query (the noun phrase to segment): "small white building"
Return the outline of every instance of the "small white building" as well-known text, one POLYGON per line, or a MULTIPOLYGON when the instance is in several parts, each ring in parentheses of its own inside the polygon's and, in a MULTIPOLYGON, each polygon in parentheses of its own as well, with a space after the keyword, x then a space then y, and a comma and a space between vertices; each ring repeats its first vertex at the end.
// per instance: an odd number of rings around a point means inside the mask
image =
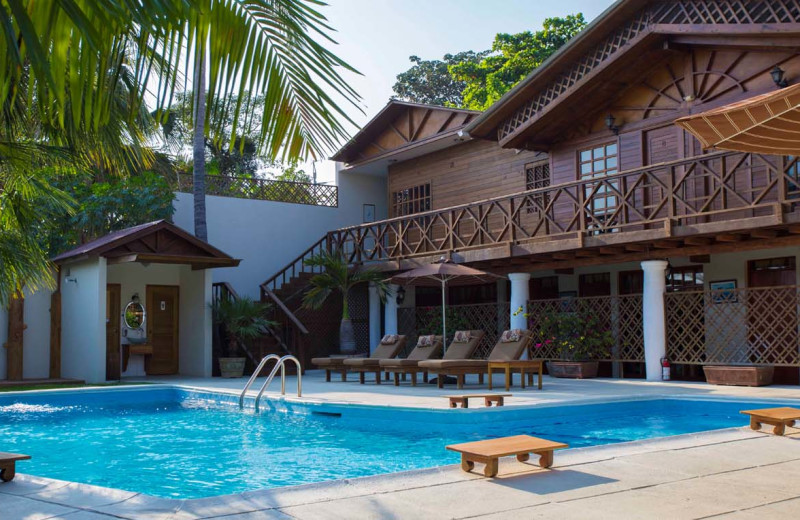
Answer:
POLYGON ((51 330, 60 330, 60 341, 51 342, 50 360, 59 362, 61 377, 79 379, 91 383, 119 379, 123 376, 179 374, 197 376, 212 376, 212 322, 211 310, 212 292, 211 268, 236 266, 240 262, 175 225, 162 220, 118 231, 64 253, 53 259, 59 268, 60 313, 52 313, 51 330))

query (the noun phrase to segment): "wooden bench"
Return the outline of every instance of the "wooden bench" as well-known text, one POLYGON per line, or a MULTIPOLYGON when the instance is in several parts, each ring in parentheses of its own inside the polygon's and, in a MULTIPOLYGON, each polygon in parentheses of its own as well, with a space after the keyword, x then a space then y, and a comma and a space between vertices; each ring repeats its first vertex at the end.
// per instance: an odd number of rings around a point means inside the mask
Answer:
POLYGON ((0 479, 4 482, 10 482, 15 477, 15 462, 21 460, 28 460, 32 458, 28 455, 3 452, 0 452, 0 479))
POLYGON ((494 370, 503 370, 505 374, 505 390, 509 391, 512 384, 513 374, 513 370, 518 368, 520 375, 521 383, 521 388, 525 389, 525 376, 528 375, 528 385, 533 386, 533 371, 538 371, 538 389, 541 390, 542 386, 544 359, 535 359, 533 360, 518 360, 496 361, 489 361, 487 366, 488 378, 488 388, 492 390, 492 375, 494 370))
POLYGON ((786 426, 794 426, 796 421, 800 421, 800 409, 788 407, 780 407, 776 408, 749 410, 739 412, 750 416, 750 428, 753 430, 760 430, 762 423, 774 426, 773 431, 774 435, 784 435, 786 426))
POLYGON ((461 408, 468 408, 468 402, 470 398, 483 398, 486 407, 491 407, 493 402, 497 406, 504 406, 504 397, 509 397, 513 394, 505 393, 507 394, 476 394, 454 395, 446 396, 449 400, 450 408, 457 408, 460 403, 461 408))
POLYGON ((446 449, 461 453, 461 469, 469 473, 474 467, 474 462, 485 463, 484 474, 487 478, 497 476, 498 468, 498 458, 506 456, 516 455, 518 461, 523 462, 529 460, 531 454, 539 455, 539 467, 548 468, 553 465, 553 450, 567 448, 568 445, 561 443, 526 435, 519 435, 507 437, 466 443, 446 446, 446 449))

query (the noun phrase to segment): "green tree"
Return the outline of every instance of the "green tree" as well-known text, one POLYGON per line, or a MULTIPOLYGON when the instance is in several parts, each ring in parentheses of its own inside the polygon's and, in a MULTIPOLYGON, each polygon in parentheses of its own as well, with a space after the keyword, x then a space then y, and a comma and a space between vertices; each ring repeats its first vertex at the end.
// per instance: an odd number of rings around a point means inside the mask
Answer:
MULTIPOLYGON (((226 113, 236 122, 248 112, 259 95, 265 99, 257 142, 259 153, 269 158, 302 159, 329 151, 346 135, 343 124, 350 120, 339 104, 358 102, 359 98, 340 73, 354 70, 325 47, 336 43, 328 36, 332 29, 318 9, 318 0, 143 0, 120 2, 113 0, 1 0, 0 5, 0 124, 0 163, 5 169, 0 180, 0 195, 8 200, 16 198, 30 204, 30 192, 18 192, 31 177, 26 168, 12 167, 12 155, 33 136, 33 145, 48 145, 37 150, 37 166, 54 161, 57 146, 68 149, 59 160, 76 165, 76 149, 88 150, 93 160, 107 168, 113 159, 130 160, 143 148, 129 144, 147 133, 138 122, 149 107, 160 120, 185 79, 194 77, 195 102, 192 113, 196 131, 195 148, 203 149, 206 136, 216 141, 223 132, 226 113), (236 103, 225 102, 234 93, 236 103), (29 124, 34 116, 39 125, 29 124)), ((0 248, 8 252, 21 240, 28 240, 31 254, 9 256, 3 263, 2 299, 22 285, 47 279, 45 250, 30 243, 32 223, 16 217, 7 201, 0 206, 0 248)), ((196 234, 205 239, 204 176, 198 171, 196 188, 196 234)), ((44 179, 41 196, 60 198, 61 194, 44 179)), ((193 164, 201 169, 206 162, 202 158, 193 164)))
POLYGON ((303 307, 310 309, 319 309, 332 294, 338 293, 342 300, 342 317, 340 329, 340 348, 342 353, 351 353, 355 351, 355 342, 353 328, 349 313, 348 297, 352 288, 358 285, 366 283, 373 283, 377 288, 380 300, 385 301, 388 291, 388 285, 385 279, 385 274, 371 269, 363 269, 356 266, 351 266, 341 252, 334 253, 324 252, 307 259, 304 264, 313 268, 321 268, 322 272, 314 275, 310 281, 311 288, 306 292, 303 298, 303 307))
POLYGON ((467 85, 466 81, 454 77, 449 71, 450 67, 463 64, 477 64, 488 55, 489 51, 478 52, 466 51, 455 54, 446 54, 442 60, 423 60, 417 56, 410 56, 409 60, 414 64, 406 71, 397 75, 397 82, 393 85, 394 99, 411 102, 450 107, 459 107, 463 104, 462 93, 467 85))
POLYGON ((464 83, 462 107, 477 110, 485 110, 523 79, 585 27, 586 23, 582 13, 561 18, 546 18, 543 23, 543 29, 533 32, 527 31, 516 34, 501 33, 496 35, 490 54, 486 55, 478 62, 467 61, 449 66, 449 71, 454 79, 464 83))

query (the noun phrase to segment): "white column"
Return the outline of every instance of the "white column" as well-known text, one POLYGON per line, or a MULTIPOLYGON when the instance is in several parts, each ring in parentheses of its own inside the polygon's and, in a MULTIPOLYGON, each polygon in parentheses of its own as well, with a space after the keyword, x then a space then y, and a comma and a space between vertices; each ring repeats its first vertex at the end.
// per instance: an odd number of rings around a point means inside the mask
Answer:
POLYGON ((389 287, 389 291, 387 294, 387 298, 384 309, 384 324, 385 334, 398 334, 398 319, 397 292, 398 286, 391 284, 389 287))
POLYGON ((374 284, 370 283, 368 291, 369 297, 369 327, 370 349, 371 354, 381 340, 381 323, 380 318, 381 304, 377 288, 374 284))
POLYGON ((527 319, 524 315, 527 311, 527 302, 529 299, 529 281, 531 277, 530 273, 512 273, 508 275, 511 282, 510 295, 510 329, 527 329, 527 319), (521 307, 522 311, 517 313, 521 307))
POLYGON ((664 297, 666 284, 665 271, 669 262, 663 260, 650 260, 641 263, 644 274, 643 303, 643 328, 646 371, 646 380, 651 381, 661 381, 661 359, 666 355, 666 330, 664 297))

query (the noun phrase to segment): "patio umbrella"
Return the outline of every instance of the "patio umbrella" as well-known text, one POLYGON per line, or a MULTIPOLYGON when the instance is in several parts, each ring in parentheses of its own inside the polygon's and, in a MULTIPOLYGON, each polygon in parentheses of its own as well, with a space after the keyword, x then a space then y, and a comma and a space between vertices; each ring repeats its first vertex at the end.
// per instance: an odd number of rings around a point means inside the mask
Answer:
POLYGON ((471 285, 489 283, 502 277, 462 265, 456 264, 449 260, 442 258, 437 262, 395 275, 388 280, 389 283, 400 285, 441 287, 442 303, 442 337, 446 347, 446 306, 445 293, 447 285, 471 285))
POLYGON ((676 124, 690 132, 698 138, 704 149, 713 148, 743 152, 788 155, 800 155, 800 83, 769 93, 760 95, 738 102, 700 113, 677 119, 676 124))

